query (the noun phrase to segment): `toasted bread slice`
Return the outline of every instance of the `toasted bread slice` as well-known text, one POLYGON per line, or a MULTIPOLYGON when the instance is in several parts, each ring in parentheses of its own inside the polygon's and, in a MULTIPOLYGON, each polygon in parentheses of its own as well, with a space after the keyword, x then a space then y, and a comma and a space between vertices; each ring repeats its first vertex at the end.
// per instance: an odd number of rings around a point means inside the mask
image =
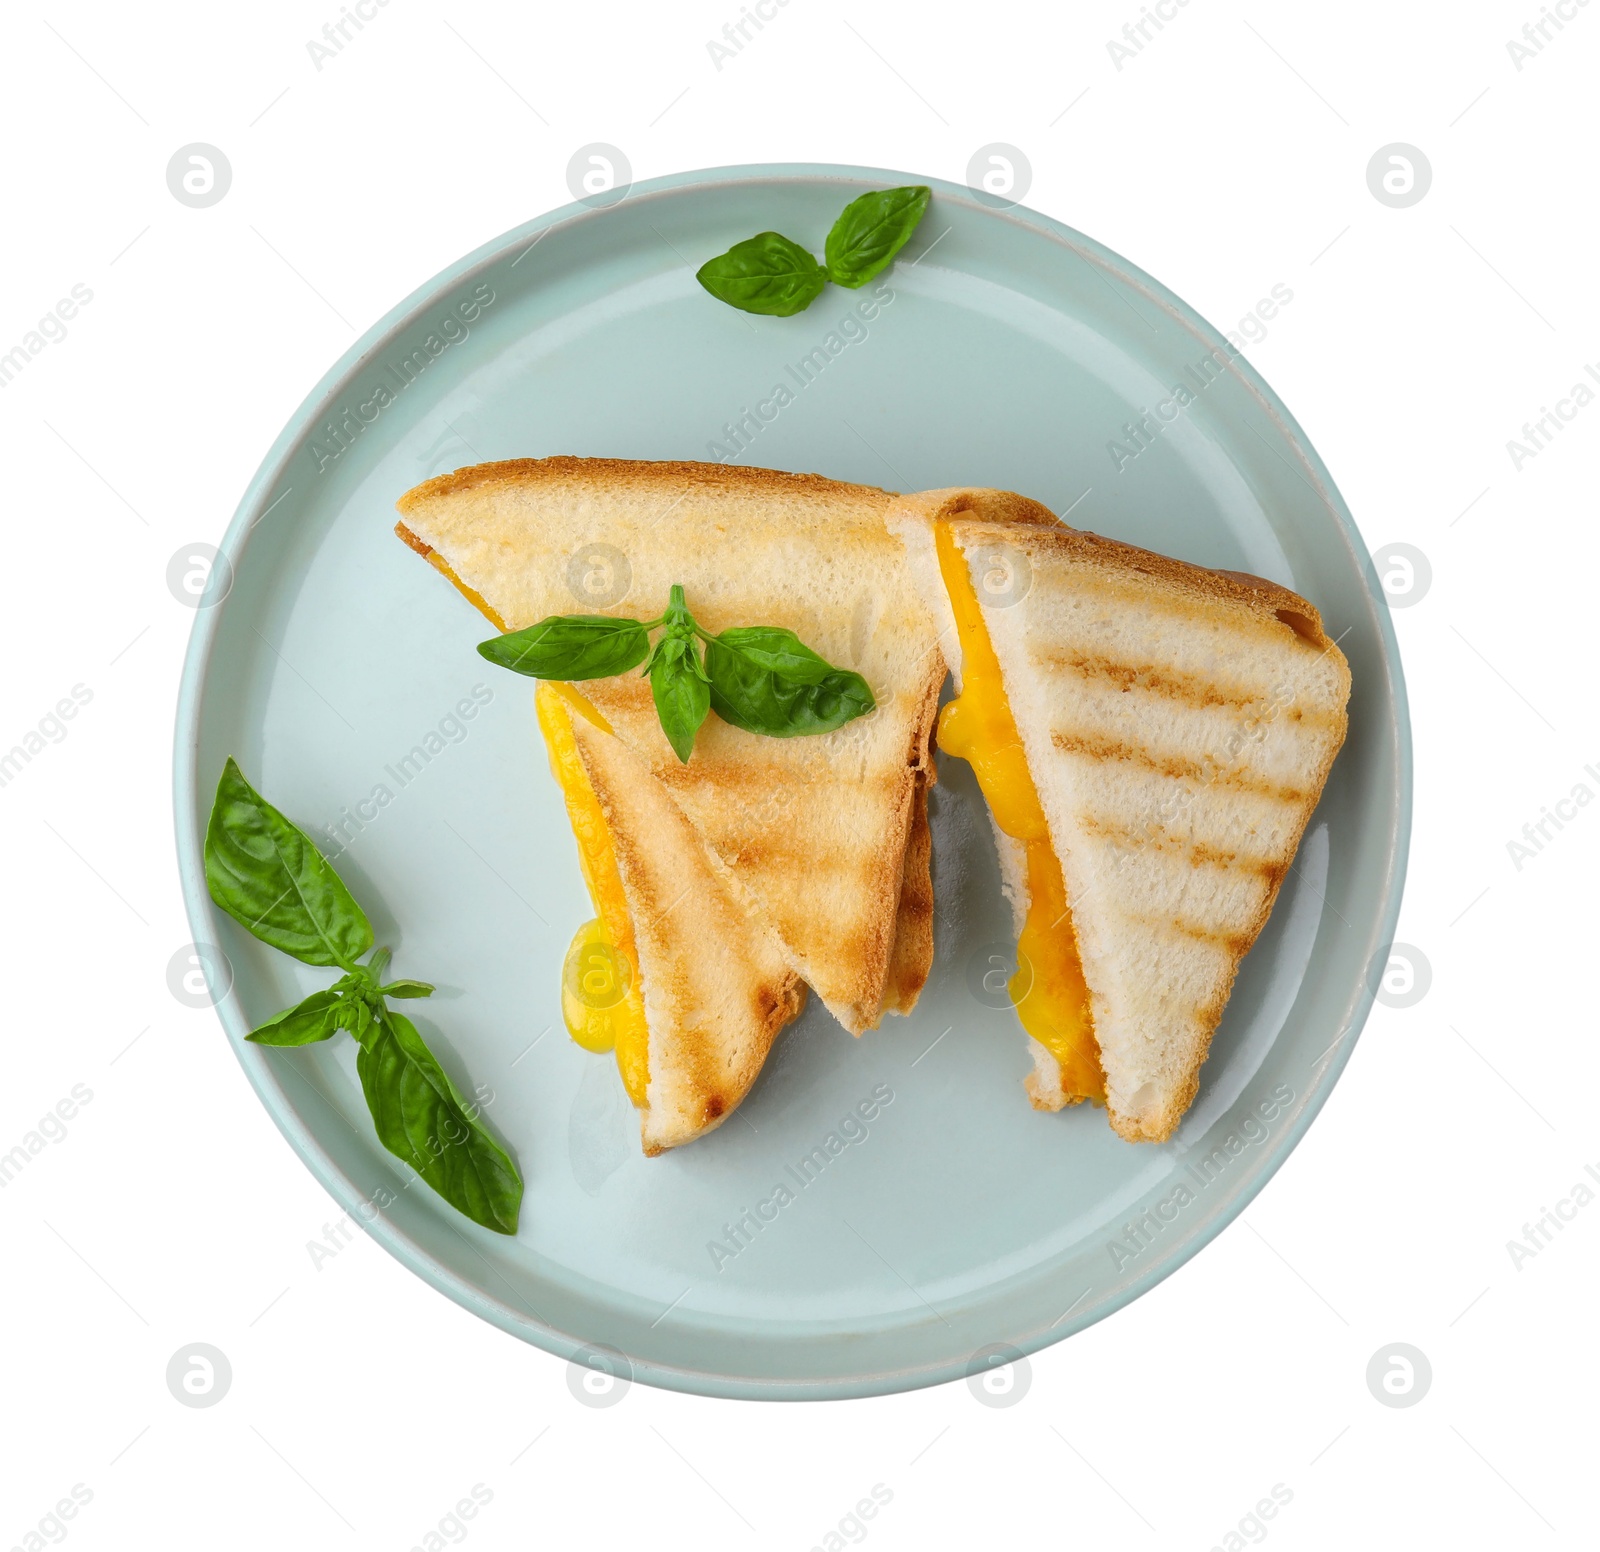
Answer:
POLYGON ((680 763, 659 727, 648 681, 635 674, 584 683, 584 694, 678 804, 734 896, 776 934, 791 965, 853 1034, 876 1025, 883 1009, 909 1009, 931 963, 932 935, 920 921, 927 874, 906 864, 922 785, 933 778, 928 745, 945 668, 927 610, 905 571, 903 549, 884 527, 889 493, 812 476, 703 464, 548 457, 477 466, 429 481, 401 497, 399 534, 450 578, 500 629, 517 630, 552 614, 595 613, 651 619, 661 615, 672 583, 682 583, 693 615, 707 631, 758 624, 788 627, 830 662, 862 673, 877 699, 876 710, 828 735, 785 738, 752 735, 709 716, 687 766, 680 763))
MULTIPOLYGON (((944 594, 933 552, 933 523, 945 522, 968 567, 1064 880, 1091 1005, 1111 1124, 1127 1140, 1169 1138, 1198 1089, 1198 1075, 1240 965, 1267 917, 1346 733, 1350 670, 1313 606, 1295 593, 1261 578, 1193 566, 1062 525, 1034 504, 1004 493, 942 490, 906 500, 891 523, 905 537, 935 613, 944 594), (997 597, 984 584, 999 556, 1006 583, 997 597)), ((1036 1107, 1055 1110, 1079 1097, 1063 1087, 1059 1062, 1037 1042, 1027 1091, 1036 1107)), ((1027 891, 1014 847, 1001 847, 1008 892, 1027 891)), ((962 664, 952 616, 942 640, 959 683, 962 664)))
POLYGON ((931 869, 932 850, 927 801, 928 776, 919 771, 915 785, 895 931, 881 1007, 884 1012, 908 1014, 914 1006, 927 979, 933 957, 933 920, 934 902, 931 869))
POLYGON ((711 866, 704 847, 681 812, 638 755, 584 718, 566 713, 585 773, 605 817, 631 921, 648 1033, 648 1076, 640 1124, 644 1152, 651 1156, 694 1139, 721 1124, 746 1095, 761 1070, 777 1034, 804 1007, 805 989, 772 933, 746 913, 711 866))

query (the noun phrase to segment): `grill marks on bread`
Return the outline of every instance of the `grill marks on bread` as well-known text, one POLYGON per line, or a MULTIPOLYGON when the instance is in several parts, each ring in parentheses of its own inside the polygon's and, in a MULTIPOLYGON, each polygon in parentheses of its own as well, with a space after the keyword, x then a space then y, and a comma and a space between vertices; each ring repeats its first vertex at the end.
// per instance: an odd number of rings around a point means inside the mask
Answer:
MULTIPOLYGON (((1058 527, 1009 534, 1032 566, 1032 591, 1012 609, 986 611, 1019 713, 1078 920, 1106 1068, 1113 1125, 1126 1137, 1159 1140, 1170 1135, 1196 1090, 1198 1071, 1242 960, 1263 927, 1344 735, 1349 672, 1311 605, 1269 582, 1206 571, 1058 527)), ((1008 540, 977 523, 962 534, 963 547, 1008 540)))
MULTIPOLYGON (((1106 1077, 1111 1124, 1125 1139, 1162 1141, 1171 1135, 1198 1089, 1198 1074, 1240 964, 1264 925, 1345 733, 1349 670, 1310 603, 1266 579, 1203 569, 1064 526, 1036 504, 1002 493, 957 489, 903 498, 890 518, 943 632, 941 643, 959 677, 961 658, 937 573, 932 525, 947 520, 969 565, 1068 891, 1106 1077), (1013 599, 984 599, 982 553, 998 548, 1021 554, 1026 584, 1013 599)), ((1036 1108, 1058 1109, 1069 1102, 1055 1057, 1035 1043, 1027 1090, 1036 1108)))
POLYGON ((702 1135, 732 1112, 755 1081, 780 1030, 802 1010, 806 988, 788 966, 777 937, 744 910, 712 868, 691 826, 639 757, 613 737, 575 715, 571 722, 578 752, 610 830, 634 931, 647 1022, 649 1078, 640 1126, 644 1152, 653 1155, 702 1135))
POLYGON ((864 674, 878 709, 827 735, 776 740, 746 733, 711 716, 701 728, 689 766, 682 766, 660 730, 648 683, 636 674, 586 683, 584 692, 622 741, 639 755, 697 832, 712 864, 742 903, 776 932, 794 968, 853 1033, 873 1026, 891 1002, 909 1008, 910 967, 894 992, 888 980, 893 944, 923 944, 931 963, 931 935, 898 926, 915 787, 932 776, 927 747, 944 669, 925 604, 905 572, 904 550, 884 524, 893 497, 884 491, 807 475, 694 463, 554 458, 481 465, 428 481, 400 498, 403 538, 425 553, 431 550, 513 630, 553 614, 588 612, 651 619, 664 606, 670 584, 684 584, 690 608, 706 631, 757 623, 787 627, 830 662, 864 674), (620 597, 586 601, 573 593, 568 567, 580 553, 601 551, 624 558, 627 587, 620 597))

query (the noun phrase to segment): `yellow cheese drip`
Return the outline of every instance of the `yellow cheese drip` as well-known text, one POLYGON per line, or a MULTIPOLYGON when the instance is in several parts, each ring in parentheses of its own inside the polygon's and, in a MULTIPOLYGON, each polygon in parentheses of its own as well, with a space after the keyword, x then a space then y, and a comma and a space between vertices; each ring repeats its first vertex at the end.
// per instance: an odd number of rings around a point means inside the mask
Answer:
POLYGON ((598 916, 578 929, 568 950, 562 973, 563 1018, 573 1040, 590 1051, 614 1050, 625 1088, 635 1107, 644 1107, 648 1080, 648 1039, 634 936, 610 830, 578 752, 571 719, 575 712, 609 733, 605 720, 583 696, 564 683, 541 682, 536 689, 536 705, 553 772, 561 787, 579 851, 580 868, 598 916))
POLYGON ((436 550, 429 550, 426 557, 431 565, 444 576, 500 631, 505 632, 508 628, 502 618, 488 603, 481 594, 465 583, 436 550))
POLYGON ((942 575, 954 611, 963 661, 963 693, 944 707, 938 722, 939 747, 970 762, 999 829, 1025 845, 1029 903, 1018 945, 1019 967, 1008 988, 1024 1027, 1060 1064, 1063 1089, 1068 1096, 1104 1103, 1105 1089, 1089 998, 1061 868, 1007 698, 999 666, 967 566, 946 524, 936 524, 936 545, 942 575))

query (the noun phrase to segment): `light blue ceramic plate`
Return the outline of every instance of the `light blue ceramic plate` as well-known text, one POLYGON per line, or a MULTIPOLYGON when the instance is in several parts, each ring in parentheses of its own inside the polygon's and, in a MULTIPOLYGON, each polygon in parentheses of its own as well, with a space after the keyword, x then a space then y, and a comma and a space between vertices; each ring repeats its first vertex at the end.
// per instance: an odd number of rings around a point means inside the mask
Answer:
POLYGON ((892 1391, 960 1377, 981 1349, 1032 1351, 1101 1319, 1173 1272, 1243 1209, 1306 1130, 1347 1059, 1372 999, 1369 966, 1393 936, 1410 824, 1409 732, 1395 639, 1365 550, 1330 476, 1283 405, 1240 359, 1119 469, 1107 445, 1194 375, 1222 337, 1161 285, 1076 231, 953 185, 875 169, 781 165, 692 173, 638 186, 613 209, 565 207, 462 259, 377 324, 320 383, 270 449, 227 534, 232 593, 198 615, 176 722, 176 813, 182 873, 195 939, 221 945, 234 966, 221 1020, 258 1095, 307 1166, 348 1209, 395 1194, 370 1231, 401 1261, 468 1309, 563 1358, 600 1343, 625 1354, 637 1379, 684 1390, 743 1397, 840 1397, 892 1391), (1036 1115, 1022 1092, 1028 1060, 1016 1017, 973 996, 973 958, 1011 934, 979 797, 966 765, 947 761, 934 797, 937 965, 914 1015, 854 1041, 813 1001, 733 1120, 693 1146, 647 1161, 612 1062, 576 1048, 560 1029, 557 976, 572 928, 589 913, 564 812, 534 724, 530 686, 479 661, 480 616, 391 535, 396 496, 425 477, 477 461, 552 453, 699 460, 782 382, 795 400, 757 428, 741 461, 904 489, 966 484, 1017 489, 1091 529, 1196 562, 1271 576, 1312 598, 1349 657, 1355 682, 1349 738, 1267 930, 1245 963, 1189 1116, 1166 1146, 1126 1145, 1092 1108, 1036 1115), (312 831, 347 837, 338 866, 397 953, 396 971, 440 983, 442 996, 410 1008, 459 1082, 491 1088, 490 1120, 519 1161, 528 1186, 518 1237, 499 1238, 459 1218, 377 1146, 347 1040, 287 1053, 243 1044, 248 1027, 329 978, 252 943, 206 899, 199 848, 213 787, 229 753, 274 803, 312 831), (869 323, 839 288, 793 319, 755 319, 714 302, 692 279, 698 263, 757 230, 774 227, 816 248, 841 205, 867 188, 930 181, 935 200, 869 323), (873 1094, 890 1095, 867 1125, 847 1120, 873 1094))

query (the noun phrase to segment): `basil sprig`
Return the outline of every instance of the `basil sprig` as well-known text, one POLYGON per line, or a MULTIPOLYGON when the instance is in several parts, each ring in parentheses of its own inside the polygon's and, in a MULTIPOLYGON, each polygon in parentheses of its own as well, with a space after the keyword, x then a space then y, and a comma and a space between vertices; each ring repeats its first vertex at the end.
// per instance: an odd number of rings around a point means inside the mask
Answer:
POLYGON ((925 213, 932 195, 928 186, 910 186, 866 193, 847 205, 827 235, 822 264, 806 249, 779 233, 768 231, 741 242, 701 266, 695 277, 711 295, 746 312, 789 317, 809 307, 829 281, 848 288, 858 288, 877 276, 907 242, 925 213))
POLYGON ((594 616, 554 617, 480 644, 477 651, 491 662, 531 677, 574 682, 621 673, 644 661, 661 727, 682 763, 688 764, 697 732, 710 710, 732 725, 755 734, 782 737, 828 733, 875 708, 872 691, 859 673, 835 668, 787 629, 767 626, 733 627, 714 636, 701 629, 686 605, 683 586, 673 584, 664 616, 650 622, 594 616), (649 631, 666 627, 652 650, 646 646, 649 631), (582 632, 567 629, 581 622, 582 632))
POLYGON ((386 998, 412 999, 430 996, 434 987, 412 979, 384 982, 391 951, 380 947, 362 964, 356 961, 374 945, 373 928, 359 905, 308 836, 256 793, 230 757, 219 782, 205 840, 204 863, 209 892, 215 903, 256 937, 306 963, 343 969, 342 978, 259 1026, 246 1037, 254 1043, 281 1047, 311 1044, 347 1029, 360 1045, 356 1068, 380 1141, 456 1209, 491 1231, 515 1234, 523 1189, 515 1164, 479 1120, 479 1106, 462 1095, 409 1020, 387 1007, 386 998))

